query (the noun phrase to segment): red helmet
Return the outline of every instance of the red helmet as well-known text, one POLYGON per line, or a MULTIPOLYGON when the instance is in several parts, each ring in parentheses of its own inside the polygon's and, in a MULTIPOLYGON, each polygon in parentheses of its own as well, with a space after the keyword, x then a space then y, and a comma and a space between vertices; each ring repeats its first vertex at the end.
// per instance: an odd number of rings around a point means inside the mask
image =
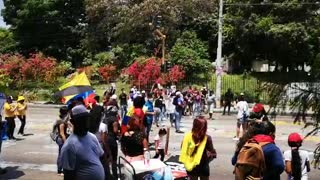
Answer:
POLYGON ((296 133, 291 133, 288 138, 288 142, 291 143, 289 142, 296 143, 302 143, 303 139, 303 138, 300 134, 296 133))

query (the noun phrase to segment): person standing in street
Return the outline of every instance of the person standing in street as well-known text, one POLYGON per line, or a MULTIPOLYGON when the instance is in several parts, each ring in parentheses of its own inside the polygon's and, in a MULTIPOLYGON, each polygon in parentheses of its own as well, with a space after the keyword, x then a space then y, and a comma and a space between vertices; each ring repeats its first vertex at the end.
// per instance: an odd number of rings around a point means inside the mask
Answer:
POLYGON ((188 176, 190 180, 198 180, 200 177, 200 180, 209 180, 210 173, 210 169, 209 164, 217 155, 216 150, 214 149, 211 136, 207 135, 207 121, 202 115, 194 119, 193 124, 192 131, 186 134, 183 141, 179 161, 183 163, 186 169, 188 176))
POLYGON ((213 119, 213 113, 215 106, 215 95, 211 89, 209 92, 207 103, 208 101, 209 113, 209 118, 210 120, 213 119))
POLYGON ((175 106, 175 123, 176 133, 184 133, 184 132, 180 130, 180 125, 184 109, 185 105, 184 100, 182 96, 181 92, 177 91, 176 93, 176 97, 174 98, 173 103, 175 106))
POLYGON ((121 113, 121 119, 123 119, 123 118, 127 113, 128 106, 128 102, 126 101, 128 101, 128 97, 123 88, 121 90, 121 94, 119 96, 120 105, 121 113))
POLYGON ((81 105, 78 105, 72 108, 71 119, 71 123, 73 124, 74 128, 73 134, 70 135, 63 146, 61 152, 61 157, 64 176, 64 180, 104 180, 105 176, 104 169, 101 163, 100 158, 105 154, 99 143, 95 135, 87 131, 90 129, 88 127, 89 113, 85 107, 81 105))
POLYGON ((148 141, 149 144, 149 135, 152 127, 153 121, 155 115, 152 96, 150 93, 147 95, 148 99, 145 104, 145 107, 147 107, 146 113, 146 117, 144 122, 142 123, 144 123, 146 128, 145 133, 146 131, 146 137, 148 141))
POLYGON ((59 110, 59 118, 53 128, 57 128, 59 134, 56 140, 56 142, 58 146, 58 150, 57 165, 57 172, 59 176, 63 176, 63 171, 61 157, 61 150, 69 135, 67 133, 69 117, 69 111, 68 107, 61 107, 59 110))
MULTIPOLYGON (((0 92, 0 153, 1 155, 2 143, 2 137, 4 125, 2 121, 2 113, 6 99, 6 97, 4 93, 0 92)), ((7 170, 0 167, 0 175, 4 174, 8 171, 7 170)))
POLYGON ((24 136, 24 130, 26 123, 26 118, 27 104, 25 102, 25 98, 23 96, 19 96, 17 102, 17 109, 16 114, 21 123, 20 130, 19 128, 18 134, 19 136, 19 134, 23 136, 24 136))
POLYGON ((249 113, 249 108, 248 104, 244 99, 244 95, 242 92, 239 98, 239 101, 236 106, 237 110, 238 110, 237 119, 237 123, 236 136, 232 139, 235 140, 239 140, 240 133, 240 129, 242 126, 243 131, 243 135, 246 132, 247 128, 249 113))
POLYGON ((8 131, 7 129, 7 134, 9 138, 9 140, 15 140, 16 138, 14 137, 15 121, 15 112, 17 109, 17 108, 13 103, 13 98, 12 96, 8 96, 7 99, 6 104, 5 102, 4 108, 5 120, 7 121, 8 131))
POLYGON ((225 115, 225 111, 228 106, 228 115, 230 115, 231 102, 232 104, 234 97, 234 95, 230 88, 229 88, 227 92, 225 93, 224 98, 224 106, 223 115, 225 115))
POLYGON ((309 155, 308 151, 299 149, 302 146, 303 138, 300 134, 296 133, 291 133, 288 138, 288 144, 291 148, 291 149, 284 152, 285 168, 286 173, 287 172, 288 176, 288 180, 296 180, 298 179, 303 180, 307 180, 308 178, 308 174, 306 173, 310 172, 310 164, 309 155))

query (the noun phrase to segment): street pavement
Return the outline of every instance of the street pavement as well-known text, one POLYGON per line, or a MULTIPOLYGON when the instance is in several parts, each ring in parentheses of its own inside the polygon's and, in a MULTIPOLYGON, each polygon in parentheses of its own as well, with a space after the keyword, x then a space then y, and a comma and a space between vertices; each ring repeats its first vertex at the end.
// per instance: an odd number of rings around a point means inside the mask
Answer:
MULTIPOLYGON (((16 136, 20 139, 16 141, 4 141, 2 147, 0 166, 4 167, 8 170, 7 174, 0 176, 0 180, 5 179, 43 180, 57 180, 64 179, 56 174, 56 160, 58 152, 58 148, 56 144, 52 142, 49 136, 53 124, 58 116, 58 109, 50 106, 29 107, 27 117, 27 122, 25 132, 28 136, 16 136)), ((235 143, 232 139, 235 134, 235 127, 236 123, 234 115, 228 116, 223 116, 219 113, 214 115, 215 120, 208 120, 208 134, 212 136, 214 146, 217 151, 217 159, 213 160, 210 165, 210 179, 225 180, 234 179, 232 172, 234 167, 231 164, 231 160, 235 147, 235 143)), ((276 143, 282 151, 288 150, 287 139, 288 135, 292 132, 298 132, 305 135, 310 129, 302 130, 302 126, 292 124, 291 117, 279 116, 276 120, 277 133, 276 134, 276 143)), ((169 154, 166 158, 175 155, 179 155, 181 143, 183 139, 184 134, 176 134, 174 128, 171 128, 170 135, 169 154)), ((320 135, 307 138, 303 144, 303 148, 311 152, 315 149, 316 144, 320 142, 320 135)), ((182 130, 186 132, 190 131, 192 127, 192 117, 184 117, 182 121, 182 130)), ((309 173, 309 179, 319 179, 320 170, 314 169, 309 173)), ((159 129, 154 126, 150 136, 151 141, 159 129)), ((21 123, 16 119, 16 133, 21 123)), ((169 126, 169 122, 165 121, 161 124, 165 126, 169 126)), ((281 179, 287 179, 284 172, 281 179)), ((152 155, 156 152, 151 152, 152 155)))

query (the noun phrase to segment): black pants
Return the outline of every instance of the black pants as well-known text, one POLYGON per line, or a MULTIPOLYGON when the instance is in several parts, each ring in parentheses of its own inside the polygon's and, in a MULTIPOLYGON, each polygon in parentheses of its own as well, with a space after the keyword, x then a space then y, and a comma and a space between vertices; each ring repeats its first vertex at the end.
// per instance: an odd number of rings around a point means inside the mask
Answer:
POLYGON ((114 179, 118 179, 117 166, 118 150, 118 145, 115 137, 110 137, 112 136, 108 137, 108 141, 107 141, 111 152, 112 158, 111 166, 112 174, 114 179))
POLYGON ((223 116, 225 113, 226 107, 228 107, 228 115, 230 115, 231 101, 226 101, 224 105, 223 116))
POLYGON ((161 161, 164 161, 164 158, 165 154, 164 149, 158 149, 158 153, 155 153, 157 154, 153 157, 156 159, 159 158, 159 154, 161 157, 160 156, 161 161))
POLYGON ((20 115, 22 116, 18 116, 19 119, 21 123, 20 130, 19 128, 18 134, 24 134, 24 130, 26 122, 26 116, 24 115, 20 115))
POLYGON ((8 131, 7 129, 7 134, 9 138, 10 139, 11 139, 15 136, 13 136, 15 127, 15 118, 13 117, 6 117, 5 120, 7 121, 8 131))

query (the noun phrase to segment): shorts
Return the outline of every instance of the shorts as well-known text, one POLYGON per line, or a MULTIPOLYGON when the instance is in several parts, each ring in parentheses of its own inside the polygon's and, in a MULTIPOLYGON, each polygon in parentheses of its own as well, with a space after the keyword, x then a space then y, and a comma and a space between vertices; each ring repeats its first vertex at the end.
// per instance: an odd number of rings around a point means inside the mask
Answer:
POLYGON ((241 126, 242 124, 242 126, 247 124, 248 123, 247 119, 239 118, 241 119, 237 119, 237 128, 240 128, 241 126))

